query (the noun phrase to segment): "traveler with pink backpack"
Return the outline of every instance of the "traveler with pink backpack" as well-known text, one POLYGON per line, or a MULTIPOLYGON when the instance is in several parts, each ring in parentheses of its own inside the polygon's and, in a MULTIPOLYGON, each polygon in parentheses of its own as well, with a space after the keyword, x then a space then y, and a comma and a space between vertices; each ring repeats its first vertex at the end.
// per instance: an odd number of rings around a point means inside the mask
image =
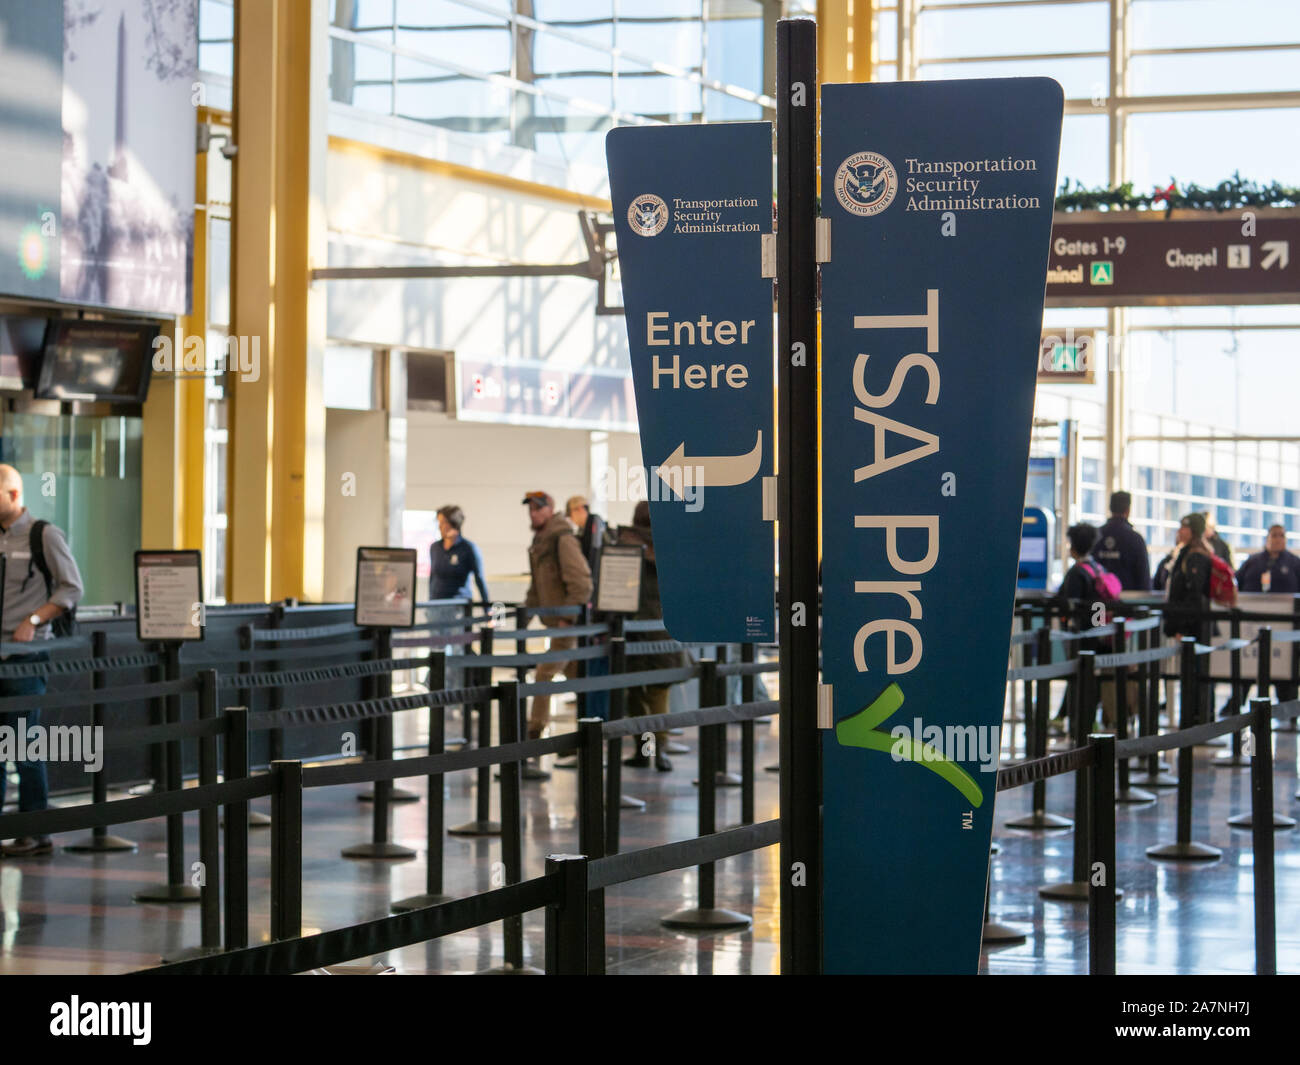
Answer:
MULTIPOLYGON (((1120 594, 1122 590, 1121 582, 1092 557, 1091 552, 1098 539, 1098 530, 1091 524, 1081 523, 1068 528, 1067 533, 1072 563, 1056 596, 1065 609, 1072 631, 1081 632, 1111 624, 1121 612, 1120 594)), ((1103 719, 1108 728, 1113 725, 1115 718, 1114 683, 1099 673, 1103 710, 1103 719)), ((1113 650, 1115 641, 1109 636, 1089 638, 1081 641, 1081 649, 1106 653, 1113 650)), ((1131 712, 1138 709, 1136 683, 1130 680, 1128 704, 1131 712)))

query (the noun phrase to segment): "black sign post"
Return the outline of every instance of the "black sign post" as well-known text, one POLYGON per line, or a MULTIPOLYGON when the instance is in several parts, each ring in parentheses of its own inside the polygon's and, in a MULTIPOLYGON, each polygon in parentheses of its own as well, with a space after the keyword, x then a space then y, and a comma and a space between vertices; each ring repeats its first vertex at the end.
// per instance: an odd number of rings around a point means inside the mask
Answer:
POLYGON ((781 972, 786 975, 819 973, 821 949, 820 735, 817 728, 819 607, 818 582, 818 439, 817 406, 818 352, 814 202, 817 98, 816 23, 802 18, 777 23, 777 150, 778 462, 778 622, 780 658, 780 843, 781 972))

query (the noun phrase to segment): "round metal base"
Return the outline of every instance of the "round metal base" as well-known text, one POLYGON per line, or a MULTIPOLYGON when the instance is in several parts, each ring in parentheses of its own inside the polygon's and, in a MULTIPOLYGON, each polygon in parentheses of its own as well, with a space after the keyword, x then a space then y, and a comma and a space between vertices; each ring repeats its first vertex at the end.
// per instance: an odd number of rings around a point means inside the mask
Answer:
POLYGON ((684 735, 685 730, 680 728, 671 728, 667 730, 668 734, 674 736, 679 736, 684 735))
POLYGON ((640 811, 646 809, 646 801, 626 795, 620 796, 620 809, 628 809, 640 811))
POLYGON ((1000 853, 1002 848, 1000 844, 996 842, 992 842, 990 848, 990 855, 996 855, 1000 853))
POLYGON ((717 908, 688 908, 673 913, 661 919, 660 923, 666 928, 697 931, 720 930, 737 930, 751 927, 752 918, 734 911, 717 908))
POLYGON ((1131 784, 1146 788, 1169 789, 1175 789, 1178 785, 1176 776, 1165 771, 1161 771, 1153 779, 1149 774, 1143 773, 1130 778, 1131 784))
POLYGON ((198 902, 202 896, 200 890, 188 884, 163 884, 137 892, 133 896, 134 901, 144 903, 176 904, 198 902))
POLYGON ((517 975, 540 976, 545 975, 544 971, 535 967, 527 965, 516 967, 508 963, 478 972, 477 975, 517 975))
POLYGON ((770 765, 763 768, 766 772, 779 773, 780 771, 780 765, 770 765))
MULTIPOLYGON (((393 787, 389 795, 389 801, 395 803, 416 802, 422 797, 418 794, 405 788, 393 787)), ((357 800, 363 802, 374 802, 374 795, 373 788, 357 794, 357 800)))
MULTIPOLYGON (((743 782, 740 775, 735 773, 719 771, 715 773, 715 787, 741 787, 743 782)), ((699 782, 697 778, 692 780, 693 785, 698 786, 699 782)))
POLYGON ((664 748, 664 753, 669 754, 687 754, 691 752, 692 748, 684 743, 670 741, 665 743, 664 748))
POLYGON ((1020 943, 1026 941, 1027 934, 993 921, 988 921, 983 925, 982 943, 987 945, 994 944, 1020 943))
POLYGON ((138 848, 134 842, 115 835, 92 836, 62 847, 65 852, 76 853, 107 853, 127 851, 134 851, 138 848))
POLYGON ((422 894, 395 901, 390 904, 390 911, 394 913, 402 913, 442 904, 451 901, 454 897, 447 895, 436 895, 422 894))
POLYGON ((1228 754, 1226 755, 1221 755, 1213 759, 1211 763, 1215 768, 1248 768, 1250 764, 1250 758, 1237 754, 1228 754))
MULTIPOLYGON (((1065 902, 1080 902, 1087 903, 1089 899, 1090 885, 1085 881, 1076 882, 1072 881, 1049 885, 1039 888, 1039 895, 1046 899, 1065 902)), ((1117 888, 1115 892, 1116 899, 1122 898, 1124 893, 1122 889, 1117 888)))
MULTIPOLYGON (((1273 816, 1273 827, 1275 831, 1289 830, 1295 828, 1297 823, 1295 819, 1275 812, 1273 816)), ((1242 814, 1226 819, 1229 826, 1240 829, 1254 829, 1252 814, 1242 814)))
POLYGON ((499 822, 490 820, 486 821, 475 820, 451 827, 447 830, 450 834, 470 836, 489 836, 501 834, 501 827, 499 822))
POLYGON ((468 742, 464 736, 452 736, 444 739, 444 748, 462 748, 466 746, 468 742))
POLYGON ((527 781, 538 781, 551 779, 551 773, 527 762, 522 765, 521 774, 521 779, 527 781))
POLYGON ((1118 804, 1142 804, 1156 801, 1157 796, 1152 792, 1130 786, 1129 788, 1117 790, 1115 799, 1118 804))
POLYGON ((1064 830, 1073 828, 1073 821, 1069 818, 1044 811, 1036 811, 1025 817, 1006 822, 1004 827, 1026 830, 1064 830))
POLYGON ((344 848, 341 852, 341 856, 345 858, 365 860, 404 860, 413 858, 417 855, 415 850, 390 842, 367 842, 344 848))
POLYGON ((1146 855, 1154 860, 1173 861, 1192 861, 1199 862, 1214 861, 1222 858, 1222 852, 1217 848, 1196 842, 1174 843, 1146 848, 1146 855))

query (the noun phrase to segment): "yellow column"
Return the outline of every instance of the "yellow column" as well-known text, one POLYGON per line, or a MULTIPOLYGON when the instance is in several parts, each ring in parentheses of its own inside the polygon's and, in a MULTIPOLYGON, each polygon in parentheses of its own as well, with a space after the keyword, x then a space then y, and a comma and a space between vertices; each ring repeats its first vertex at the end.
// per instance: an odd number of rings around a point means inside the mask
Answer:
POLYGON ((325 261, 326 239, 323 197, 327 94, 327 0, 237 0, 235 31, 234 141, 238 149, 233 168, 231 335, 259 355, 252 374, 230 374, 227 573, 227 597, 234 602, 265 601, 289 596, 319 600, 323 586, 324 414, 322 380, 324 337, 323 296, 309 285, 309 269, 325 261))
POLYGON ((872 0, 817 0, 818 83, 870 82, 872 75, 872 0))

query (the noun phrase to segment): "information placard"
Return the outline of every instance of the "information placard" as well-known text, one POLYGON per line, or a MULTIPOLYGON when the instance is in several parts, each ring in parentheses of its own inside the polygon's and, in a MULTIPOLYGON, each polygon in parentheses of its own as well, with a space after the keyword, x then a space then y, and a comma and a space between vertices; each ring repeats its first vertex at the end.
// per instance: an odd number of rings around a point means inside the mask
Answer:
POLYGON ((607 545, 601 547, 599 564, 600 582, 597 593, 596 608, 599 612, 610 613, 634 614, 640 609, 643 548, 639 545, 607 545))
POLYGON ((135 554, 137 638, 141 641, 191 641, 204 639, 201 553, 197 550, 161 551, 138 550, 135 554))
POLYGON ((357 627, 408 628, 414 625, 417 554, 414 548, 361 547, 357 549, 354 619, 357 627))

